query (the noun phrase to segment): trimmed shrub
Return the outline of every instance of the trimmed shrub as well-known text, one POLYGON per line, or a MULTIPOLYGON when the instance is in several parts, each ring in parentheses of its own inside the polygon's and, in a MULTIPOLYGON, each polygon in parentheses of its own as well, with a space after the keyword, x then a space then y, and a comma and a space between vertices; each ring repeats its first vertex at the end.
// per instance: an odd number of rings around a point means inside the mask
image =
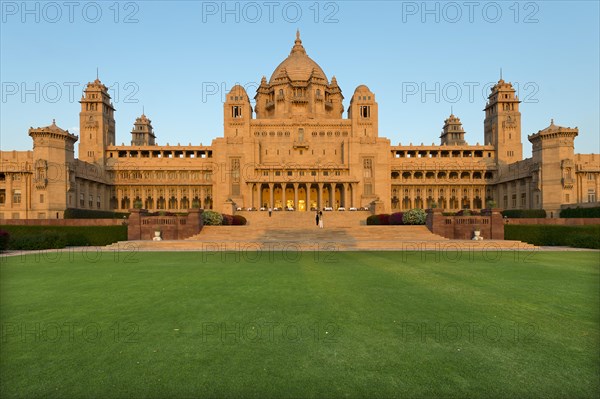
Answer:
POLYGON ((220 213, 213 211, 208 210, 204 210, 203 214, 202 212, 202 217, 203 225, 214 225, 212 226, 222 225, 223 219, 223 215, 220 213))
POLYGON ((389 222, 390 225, 403 225, 403 212, 397 212, 390 215, 389 222))
POLYGON ((63 248, 67 246, 103 246, 111 244, 115 242, 127 240, 127 226, 22 226, 24 225, 14 226, 3 226, 4 229, 10 233, 10 238, 8 242, 8 248, 15 250, 31 250, 63 248))
POLYGON ((241 215, 233 215, 233 218, 232 225, 246 225, 247 223, 247 221, 245 217, 241 215))
POLYGON ((2 252, 8 248, 9 238, 10 240, 10 235, 7 231, 0 229, 0 252, 2 252))
POLYGON ((379 214, 377 215, 372 215, 367 218, 367 225, 388 225, 390 224, 389 220, 391 215, 387 214, 379 214))
POLYGON ((426 222, 426 212, 421 209, 413 209, 404 213, 403 218, 403 223, 406 225, 424 225, 426 222))
POLYGON ((232 225, 233 223, 233 217, 232 215, 222 214, 222 225, 232 225))
POLYGON ((512 218, 546 218, 546 211, 542 209, 519 209, 515 210, 505 210, 501 212, 503 217, 512 218))
POLYGON ((534 245, 543 246, 566 246, 582 248, 600 249, 600 225, 572 226, 544 225, 510 225, 505 225, 505 239, 510 240, 520 240, 534 245))
POLYGON ((468 209, 463 209, 452 215, 457 216, 481 216, 481 214, 480 212, 468 209))
POLYGON ((369 215, 366 221, 367 226, 368 225, 378 225, 379 219, 377 216, 378 215, 369 215))
POLYGON ((379 214, 378 216, 377 214, 379 221, 379 225, 389 225, 389 219, 390 215, 388 214, 379 214))
POLYGON ((564 209, 560 211, 560 218, 600 218, 600 207, 588 208, 582 208, 576 207, 578 208, 570 208, 564 209))
POLYGON ((64 219, 123 219, 123 217, 129 217, 130 214, 127 212, 116 212, 112 211, 92 210, 81 209, 67 208, 64 213, 64 219))

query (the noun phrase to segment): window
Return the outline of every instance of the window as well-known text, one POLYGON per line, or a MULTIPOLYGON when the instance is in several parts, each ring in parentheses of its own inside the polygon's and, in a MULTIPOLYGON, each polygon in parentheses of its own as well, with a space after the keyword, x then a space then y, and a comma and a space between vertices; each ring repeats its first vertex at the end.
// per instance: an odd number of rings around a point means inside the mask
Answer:
POLYGON ((566 204, 570 203, 570 196, 569 194, 565 194, 565 203, 568 203, 566 204))
POLYGON ((232 117, 235 118, 241 118, 242 116, 242 110, 241 106, 232 106, 232 117))
POLYGON ((596 202, 596 196, 595 189, 588 189, 588 202, 592 203, 595 202, 596 202))
POLYGON ((44 194, 40 194, 39 196, 39 200, 40 204, 43 204, 44 202, 44 194))
POLYGON ((517 206, 517 199, 516 194, 513 194, 511 198, 512 200, 512 208, 516 208, 517 206))
POLYGON ((15 189, 14 191, 13 189, 13 203, 18 204, 22 203, 21 202, 21 190, 19 190, 15 189))
POLYGON ((371 178, 372 176, 372 160, 369 158, 363 160, 364 176, 366 178, 371 178))
POLYGON ((6 193, 5 189, 0 189, 0 205, 1 205, 5 204, 6 200, 6 193))
POLYGON ((89 206, 90 208, 93 207, 93 196, 91 193, 89 196, 89 206))
POLYGON ((526 206, 526 193, 522 193, 521 196, 521 208, 525 208, 526 206))
POLYGON ((587 179, 590 181, 594 181, 595 179, 595 178, 594 174, 590 173, 587 174, 587 179))
POLYGON ((101 198, 98 194, 97 199, 97 208, 101 208, 101 198))
POLYGON ((80 206, 83 207, 85 206, 85 203, 84 194, 80 194, 80 206))
POLYGON ((360 117, 363 118, 370 118, 370 106, 360 106, 360 117))
POLYGON ((370 183, 366 183, 364 186, 364 195, 372 195, 372 185, 370 183))

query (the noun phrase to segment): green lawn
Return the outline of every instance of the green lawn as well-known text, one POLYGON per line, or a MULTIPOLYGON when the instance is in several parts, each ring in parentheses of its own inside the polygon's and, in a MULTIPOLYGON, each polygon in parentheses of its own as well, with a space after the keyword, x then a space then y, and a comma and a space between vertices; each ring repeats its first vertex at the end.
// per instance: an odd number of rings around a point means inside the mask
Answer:
POLYGON ((3 258, 0 264, 0 310, 2 333, 0 352, 0 397, 121 398, 226 397, 386 397, 521 397, 595 397, 600 390, 599 252, 539 252, 527 257, 525 253, 501 253, 484 259, 481 253, 465 254, 458 260, 450 254, 384 252, 195 254, 191 253, 105 253, 98 256, 92 251, 85 254, 74 252, 59 255, 3 258))

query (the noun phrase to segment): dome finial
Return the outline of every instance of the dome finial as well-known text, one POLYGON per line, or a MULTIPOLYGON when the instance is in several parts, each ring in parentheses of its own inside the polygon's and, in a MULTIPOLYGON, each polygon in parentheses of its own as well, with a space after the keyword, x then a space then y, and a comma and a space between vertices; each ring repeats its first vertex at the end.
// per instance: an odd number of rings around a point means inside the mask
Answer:
POLYGON ((300 38, 300 34, 299 29, 297 29, 295 43, 291 51, 291 53, 300 52, 306 54, 306 52, 302 44, 302 40, 300 38))

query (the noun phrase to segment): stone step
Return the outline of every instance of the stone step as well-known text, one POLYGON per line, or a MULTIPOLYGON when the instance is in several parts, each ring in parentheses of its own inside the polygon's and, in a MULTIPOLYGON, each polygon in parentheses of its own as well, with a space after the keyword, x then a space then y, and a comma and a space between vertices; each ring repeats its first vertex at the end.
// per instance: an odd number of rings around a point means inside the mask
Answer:
POLYGON ((161 250, 218 251, 295 250, 308 251, 383 250, 432 251, 482 250, 491 251, 496 249, 513 250, 535 249, 535 246, 517 241, 491 240, 478 241, 466 240, 450 240, 430 232, 426 226, 370 226, 336 227, 320 229, 316 227, 278 227, 266 228, 247 225, 245 226, 205 226, 199 234, 185 240, 177 241, 135 241, 112 244, 111 249, 127 247, 139 250, 161 250))

